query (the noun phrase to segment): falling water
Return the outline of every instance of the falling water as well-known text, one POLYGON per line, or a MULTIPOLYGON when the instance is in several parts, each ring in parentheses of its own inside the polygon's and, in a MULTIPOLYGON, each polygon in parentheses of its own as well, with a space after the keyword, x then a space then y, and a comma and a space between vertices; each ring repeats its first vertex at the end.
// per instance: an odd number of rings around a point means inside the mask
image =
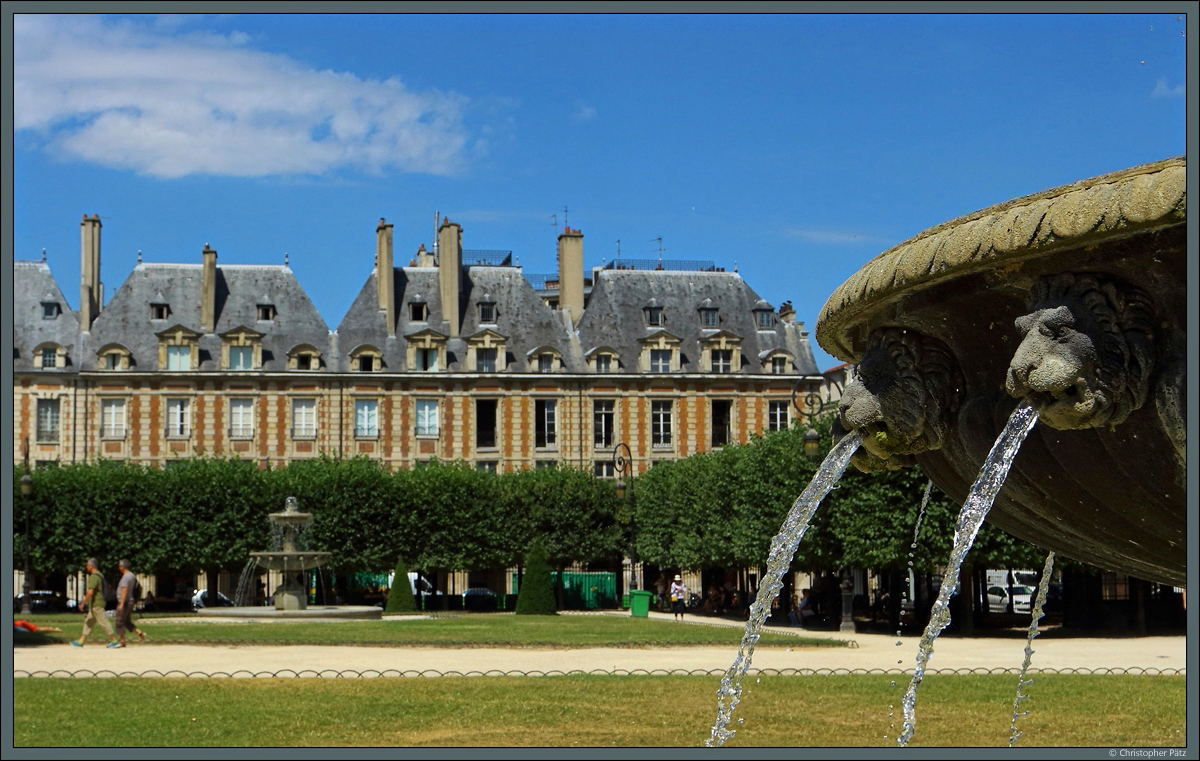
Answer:
MULTIPOLYGON (((927 511, 927 507, 935 484, 930 480, 925 489, 914 528, 913 538, 908 554, 907 567, 909 572, 913 572, 915 552, 918 543, 921 527, 927 511)), ((894 705, 888 705, 889 731, 894 731, 894 705)), ((896 631, 897 639, 896 646, 901 647, 903 643, 901 630, 896 631)), ((907 602, 908 587, 906 583, 904 594, 904 602, 907 602)), ((889 686, 895 688, 896 681, 891 681, 889 686)), ((903 664, 903 659, 898 659, 897 664, 903 664)), ((889 739, 886 734, 884 740, 889 739)), ((903 611, 903 602, 901 609, 903 611)))
POLYGON ((1020 703, 1028 697, 1023 692, 1024 688, 1032 683, 1033 679, 1026 679, 1033 653, 1032 645, 1033 639, 1039 635, 1038 626, 1043 614, 1043 610, 1054 565, 1055 554, 1051 551, 1047 557, 1032 609, 1023 662, 1018 682, 1016 695, 1013 706, 1013 713, 1010 733, 1009 746, 1013 747, 1022 733, 1018 731, 1016 726, 1019 717, 1027 715, 1028 711, 1020 712, 1020 703))
POLYGON ((244 567, 239 579, 233 601, 233 604, 238 607, 244 607, 247 603, 247 597, 249 593, 251 581, 257 577, 256 570, 258 566, 258 562, 255 558, 251 558, 244 567))
POLYGON ((737 656, 723 678, 718 693, 718 715, 710 737, 704 744, 708 747, 721 747, 736 731, 726 729, 742 693, 741 683, 750 664, 754 648, 770 608, 770 602, 778 595, 782 585, 782 577, 790 565, 796 550, 820 502, 841 476, 862 439, 861 431, 854 431, 842 438, 833 448, 822 463, 812 481, 792 506, 779 532, 772 540, 768 563, 768 570, 760 584, 737 656))
POLYGON ((946 574, 944 575, 938 597, 933 606, 929 622, 921 639, 911 682, 902 699, 904 718, 903 728, 898 740, 898 746, 907 746, 915 730, 915 703, 917 689, 921 682, 937 636, 950 623, 949 599, 957 590, 961 565, 1005 479, 1022 442, 1037 420, 1037 412, 1029 401, 1025 400, 1017 406, 991 450, 961 510, 946 574))

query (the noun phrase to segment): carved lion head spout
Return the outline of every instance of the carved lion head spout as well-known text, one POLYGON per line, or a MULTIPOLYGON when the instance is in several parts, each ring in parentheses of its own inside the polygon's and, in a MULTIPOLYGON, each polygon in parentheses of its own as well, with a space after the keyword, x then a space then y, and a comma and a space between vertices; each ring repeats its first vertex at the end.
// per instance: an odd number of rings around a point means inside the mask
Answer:
POLYGON ((1154 360, 1154 319, 1150 298, 1144 291, 1104 275, 1066 273, 1042 279, 1032 288, 1028 302, 1029 313, 1014 321, 1024 338, 1010 362, 1006 379, 1006 391, 1016 398, 1031 398, 1040 410, 1040 421, 1061 430, 1118 425, 1145 402, 1154 360))
POLYGON ((913 464, 912 454, 940 448, 959 404, 959 394, 963 386, 957 363, 951 351, 943 342, 910 329, 891 327, 877 329, 870 334, 865 353, 856 368, 856 379, 847 387, 839 404, 837 427, 843 430, 863 430, 863 446, 851 459, 860 470, 892 469, 913 464))

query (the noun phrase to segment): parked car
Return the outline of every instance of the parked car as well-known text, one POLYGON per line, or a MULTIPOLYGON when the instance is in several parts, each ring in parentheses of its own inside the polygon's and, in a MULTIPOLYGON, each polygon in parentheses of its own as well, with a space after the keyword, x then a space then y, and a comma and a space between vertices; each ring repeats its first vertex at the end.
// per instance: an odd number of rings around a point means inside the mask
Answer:
MULTIPOLYGON (((1017 613, 1030 613, 1034 591, 1029 587, 1022 585, 1014 585, 1012 589, 1013 603, 1013 611, 1017 613)), ((994 585, 989 587, 987 591, 989 610, 993 612, 1008 612, 1008 590, 1004 587, 994 585)))
POLYGON ((192 598, 192 604, 195 608, 214 607, 234 607, 234 602, 223 594, 218 592, 217 600, 214 606, 208 602, 207 588, 202 590, 197 589, 192 598))
MULTIPOLYGON (((66 612, 71 609, 65 596, 58 592, 47 590, 30 590, 30 610, 34 613, 57 613, 66 612)), ((14 598, 14 613, 19 613, 24 606, 24 595, 19 595, 14 598)))
POLYGON ((470 588, 465 591, 462 596, 463 600, 463 609, 468 611, 485 612, 492 612, 498 610, 497 600, 497 596, 492 590, 480 587, 481 588, 470 588))

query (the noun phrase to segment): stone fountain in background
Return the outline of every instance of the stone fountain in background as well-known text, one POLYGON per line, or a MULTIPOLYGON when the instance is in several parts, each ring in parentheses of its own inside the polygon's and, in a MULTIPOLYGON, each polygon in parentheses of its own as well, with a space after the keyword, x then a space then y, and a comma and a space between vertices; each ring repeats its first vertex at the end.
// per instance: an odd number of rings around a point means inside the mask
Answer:
POLYGON ((288 497, 285 502, 285 511, 267 515, 272 525, 281 532, 281 550, 249 553, 259 568, 280 572, 283 580, 274 592, 275 610, 303 610, 307 609, 308 585, 305 578, 307 570, 318 568, 329 560, 332 554, 328 552, 302 551, 298 549, 298 535, 310 526, 313 518, 312 514, 299 512, 296 497, 288 497))
POLYGON ((274 593, 274 607, 250 606, 224 607, 206 607, 196 611, 200 616, 245 619, 368 619, 382 617, 382 609, 371 606, 308 606, 307 571, 321 567, 331 559, 333 553, 301 549, 300 537, 313 521, 313 514, 299 512, 296 497, 287 497, 283 512, 271 513, 267 516, 279 537, 279 550, 251 553, 243 579, 248 579, 255 567, 281 573, 282 580, 274 593))
POLYGON ((815 337, 826 351, 857 366, 857 380, 847 388, 839 407, 839 428, 863 432, 863 445, 852 461, 862 470, 918 465, 947 494, 961 504, 999 432, 1022 397, 1038 405, 1041 423, 1029 434, 988 519, 1003 530, 1049 550, 1093 565, 1161 583, 1186 586, 1185 364, 1186 360, 1186 161, 1178 158, 1113 173, 1000 204, 932 228, 874 258, 831 295, 819 318, 815 337))

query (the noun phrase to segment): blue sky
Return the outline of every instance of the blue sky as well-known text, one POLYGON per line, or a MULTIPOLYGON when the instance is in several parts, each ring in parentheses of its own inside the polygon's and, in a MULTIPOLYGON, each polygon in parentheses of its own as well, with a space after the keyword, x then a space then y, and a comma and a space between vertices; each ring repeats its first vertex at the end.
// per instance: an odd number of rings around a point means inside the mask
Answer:
MULTIPOLYGON (((373 267, 375 225, 382 216, 394 224, 397 263, 432 243, 435 211, 464 225, 464 248, 512 250, 528 274, 555 271, 555 224, 583 229, 586 267, 623 258, 656 258, 661 240, 665 258, 710 260, 738 271, 772 305, 789 299, 811 330, 827 295, 870 258, 928 227, 1010 198, 1185 152, 1185 15, 666 15, 16 16, 14 39, 14 252, 17 259, 46 258, 73 308, 78 306, 80 215, 97 213, 103 219, 102 278, 110 298, 137 260, 199 263, 206 242, 219 251, 219 263, 283 263, 284 255, 331 328, 336 326, 373 267)), ((839 362, 817 349, 818 367, 839 362)))

